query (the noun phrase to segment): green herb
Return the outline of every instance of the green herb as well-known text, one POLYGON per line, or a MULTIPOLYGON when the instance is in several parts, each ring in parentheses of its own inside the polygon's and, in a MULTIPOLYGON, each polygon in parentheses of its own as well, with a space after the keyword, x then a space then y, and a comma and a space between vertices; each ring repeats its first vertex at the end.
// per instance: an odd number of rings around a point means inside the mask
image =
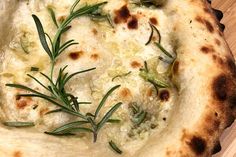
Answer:
POLYGON ((139 75, 145 80, 153 84, 156 89, 159 88, 165 88, 169 87, 169 84, 164 81, 159 75, 158 77, 158 74, 153 71, 148 69, 147 62, 144 62, 144 69, 140 69, 140 71, 139 75))
POLYGON ((114 27, 114 23, 113 22, 110 14, 106 14, 97 13, 93 14, 90 14, 89 16, 92 20, 97 21, 102 21, 106 20, 110 25, 113 29, 114 27))
POLYGON ((112 80, 113 82, 116 78, 123 77, 127 76, 132 73, 130 70, 129 72, 124 74, 118 75, 112 78, 112 80))
POLYGON ((176 58, 172 56, 161 44, 161 36, 160 32, 153 24, 149 23, 151 29, 151 33, 148 40, 145 45, 147 45, 151 43, 154 33, 154 30, 157 34, 159 39, 157 43, 156 41, 155 44, 165 55, 171 59, 173 60, 171 61, 169 61, 163 58, 164 57, 159 57, 160 60, 167 63, 172 64, 172 63, 175 59, 176 58))
POLYGON ((76 116, 83 120, 69 123, 62 126, 50 132, 44 132, 51 135, 56 135, 60 136, 65 135, 74 135, 75 132, 88 132, 93 133, 94 139, 96 143, 98 131, 108 122, 112 123, 115 120, 110 119, 113 113, 120 107, 122 103, 120 102, 116 104, 98 121, 96 119, 102 107, 104 106, 107 99, 120 85, 115 86, 108 91, 103 98, 99 104, 94 114, 90 113, 83 114, 80 110, 80 104, 91 104, 91 102, 79 102, 77 97, 71 93, 67 92, 65 87, 70 80, 74 77, 80 74, 89 72, 97 68, 92 68, 83 70, 70 74, 66 71, 67 65, 60 69, 55 79, 54 76, 54 69, 55 63, 58 57, 69 47, 78 43, 73 40, 69 40, 62 44, 61 42, 61 38, 64 33, 68 31, 71 27, 69 24, 76 18, 83 16, 97 13, 100 7, 107 3, 107 2, 98 3, 93 5, 87 5, 76 10, 75 9, 79 2, 79 0, 76 0, 70 9, 70 13, 63 22, 59 25, 56 20, 55 14, 53 10, 49 9, 50 13, 55 25, 58 26, 57 31, 52 41, 50 37, 45 31, 39 19, 36 15, 32 15, 35 22, 41 44, 45 51, 48 55, 51 61, 51 70, 49 76, 41 72, 40 74, 48 81, 48 84, 44 84, 39 80, 35 77, 29 74, 26 74, 36 82, 50 94, 44 94, 41 92, 26 86, 19 84, 6 84, 6 86, 24 90, 31 93, 29 94, 19 94, 19 96, 26 97, 35 97, 43 99, 53 104, 58 107, 58 109, 50 111, 46 114, 61 112, 64 112, 71 115, 76 116), (51 42, 48 44, 48 40, 51 42))
POLYGON ((166 0, 133 0, 133 4, 140 6, 147 6, 148 7, 153 5, 157 7, 157 6, 161 6, 165 4, 166 0))
POLYGON ((24 52, 24 53, 29 54, 29 52, 26 46, 25 45, 25 44, 22 38, 20 38, 20 45, 22 49, 24 52))
POLYGON ((53 22, 57 28, 59 28, 56 18, 55 13, 52 8, 48 8, 48 10, 50 14, 53 21, 53 22))
POLYGON ((133 123, 137 126, 138 126, 142 123, 143 123, 146 118, 147 112, 141 109, 141 107, 136 104, 138 103, 131 103, 131 106, 130 106, 132 113, 132 119, 131 119, 133 123))
POLYGON ((159 41, 158 39, 158 43, 161 43, 161 36, 160 32, 153 24, 149 23, 151 29, 151 33, 148 40, 145 45, 148 45, 152 40, 154 33, 154 29, 156 33, 157 33, 159 41))
POLYGON ((174 59, 174 57, 163 47, 162 46, 160 43, 155 42, 155 43, 160 50, 167 56, 172 59, 174 59))
POLYGON ((111 123, 120 123, 122 121, 118 119, 110 119, 106 122, 111 123))
POLYGON ((61 109, 54 109, 56 110, 52 110, 45 113, 45 115, 46 115, 59 112, 63 112, 63 110, 61 109))
POLYGON ((109 145, 116 153, 121 154, 122 154, 122 152, 112 140, 111 142, 110 140, 109 145))
POLYGON ((37 109, 38 105, 34 105, 33 108, 33 110, 37 109))
POLYGON ((5 126, 12 127, 32 127, 36 125, 32 122, 5 122, 3 123, 5 126))
POLYGON ((37 71, 35 72, 39 71, 39 68, 37 67, 31 67, 31 70, 29 71, 37 71))
POLYGON ((163 57, 160 56, 157 58, 163 62, 167 63, 168 64, 173 64, 171 63, 173 62, 168 60, 163 58, 163 57))

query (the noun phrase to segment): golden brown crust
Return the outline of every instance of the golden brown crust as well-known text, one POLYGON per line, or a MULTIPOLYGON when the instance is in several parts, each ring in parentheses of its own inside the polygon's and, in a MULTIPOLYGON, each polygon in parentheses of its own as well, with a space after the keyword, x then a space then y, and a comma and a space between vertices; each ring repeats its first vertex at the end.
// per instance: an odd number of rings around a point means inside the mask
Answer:
MULTIPOLYGON (((167 120, 168 126, 163 132, 154 134, 149 138, 144 146, 133 155, 137 157, 152 157, 156 156, 161 157, 209 157, 220 150, 219 137, 225 128, 231 125, 235 119, 236 113, 236 69, 235 62, 229 49, 222 36, 222 33, 219 27, 219 22, 215 17, 210 7, 205 0, 169 0, 165 8, 167 13, 180 20, 174 20, 174 30, 173 34, 176 46, 177 59, 173 66, 173 81, 178 87, 178 97, 175 102, 172 116, 167 120)), ((0 134, 7 133, 10 138, 1 137, 13 145, 6 148, 7 152, 3 152, 2 145, 0 142, 0 155, 20 157, 26 154, 31 154, 35 152, 26 152, 32 148, 39 154, 46 156, 52 153, 56 147, 58 149, 57 155, 61 155, 61 153, 69 153, 66 155, 72 157, 93 155, 96 156, 104 155, 101 151, 94 155, 88 149, 86 144, 82 145, 81 151, 77 148, 78 141, 74 139, 70 139, 70 144, 67 139, 55 138, 44 134, 28 133, 20 130, 17 136, 6 128, 0 126, 0 134), (21 146, 22 141, 26 143, 22 150, 16 150, 15 148, 21 146), (32 139, 38 142, 31 143, 32 139), (21 141, 17 140, 17 138, 23 139, 21 141), (39 151, 38 146, 43 150, 39 151), (72 147, 73 143, 77 147, 72 147)), ((115 24, 127 23, 128 29, 138 29, 138 22, 135 16, 132 16, 126 5, 116 10, 114 20, 115 24)), ((120 98, 126 101, 132 99, 132 91, 128 88, 123 88, 119 90, 120 98)), ((168 101, 170 95, 168 91, 160 91, 159 95, 162 101, 168 101)), ((83 51, 68 54, 71 59, 76 60, 83 56, 83 51)), ((135 61, 130 64, 134 69, 139 68, 141 63, 135 61)), ((95 61, 99 59, 99 54, 94 53, 89 57, 95 61)), ((43 116, 48 110, 48 108, 41 108, 40 115, 43 116)), ((154 24, 159 24, 159 20, 149 19, 154 24)), ((23 108, 27 105, 23 103, 18 106, 23 108)), ((153 91, 149 91, 147 95, 151 95, 153 91)), ((94 35, 97 35, 95 30, 94 35)))
POLYGON ((212 45, 207 44, 201 47, 200 51, 207 55, 213 54, 213 60, 215 64, 215 68, 219 69, 214 78, 209 77, 210 80, 208 90, 211 95, 209 95, 209 100, 207 104, 204 104, 207 106, 205 110, 197 124, 194 128, 184 129, 182 139, 182 146, 177 150, 167 151, 167 156, 173 156, 173 154, 180 156, 202 156, 207 157, 220 151, 221 147, 219 141, 219 137, 225 128, 229 127, 235 119, 236 107, 236 69, 235 62, 229 49, 226 43, 224 43, 224 48, 228 51, 224 54, 215 51, 214 47, 221 46, 221 42, 219 39, 222 35, 218 27, 219 21, 215 17, 212 10, 206 2, 202 1, 202 3, 198 2, 199 3, 191 2, 195 5, 199 5, 198 7, 203 9, 209 16, 199 14, 195 19, 196 21, 205 26, 209 33, 209 35, 218 32, 218 36, 215 41, 212 45))

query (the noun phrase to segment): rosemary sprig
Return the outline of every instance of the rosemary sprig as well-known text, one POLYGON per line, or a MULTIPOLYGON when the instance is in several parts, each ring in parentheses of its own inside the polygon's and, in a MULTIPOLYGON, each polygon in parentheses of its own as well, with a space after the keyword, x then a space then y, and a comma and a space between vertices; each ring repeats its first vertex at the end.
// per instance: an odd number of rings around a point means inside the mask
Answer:
POLYGON ((98 123, 96 120, 96 116, 99 112, 101 108, 104 104, 107 98, 113 91, 119 87, 120 86, 115 86, 107 92, 107 93, 104 97, 101 102, 98 106, 95 113, 94 114, 90 113, 86 113, 84 116, 86 117, 81 119, 83 119, 83 121, 77 121, 66 124, 50 132, 46 132, 46 133, 54 135, 63 135, 72 134, 75 132, 81 132, 81 130, 93 133, 94 138, 94 142, 96 142, 97 138, 97 135, 99 131, 105 124, 106 123, 118 123, 121 121, 114 119, 110 119, 110 118, 115 111, 120 107, 122 103, 120 102, 114 105, 103 117, 98 123), (91 127, 89 128, 83 125, 85 124, 90 124, 91 127), (82 126, 84 127, 81 127, 82 126))
POLYGON ((35 125, 33 122, 5 122, 3 123, 5 126, 12 127, 31 127, 35 125))
POLYGON ((120 154, 124 153, 119 149, 121 148, 117 148, 119 147, 111 140, 110 142, 109 140, 109 145, 116 153, 120 154))
MULTIPOLYGON (((24 90, 31 93, 29 94, 19 94, 19 96, 26 97, 34 97, 43 99, 53 104, 59 108, 55 110, 49 112, 46 114, 60 112, 64 112, 78 117, 82 119, 81 121, 77 121, 66 124, 50 132, 44 132, 51 135, 74 135, 75 132, 88 132, 93 133, 94 137, 94 142, 96 142, 98 133, 101 128, 107 123, 114 123, 119 121, 110 119, 113 113, 120 107, 122 103, 120 102, 116 104, 98 121, 96 119, 102 107, 104 106, 107 99, 120 85, 118 85, 110 89, 105 95, 99 104, 94 114, 88 113, 85 114, 80 111, 80 104, 91 104, 91 102, 79 102, 77 97, 71 93, 67 92, 65 87, 71 79, 79 74, 86 73, 96 69, 97 68, 92 68, 83 70, 70 74, 66 71, 67 65, 60 69, 56 78, 53 77, 55 63, 60 54, 64 52, 67 48, 78 43, 73 40, 66 41, 65 43, 61 44, 61 36, 71 28, 70 24, 72 20, 81 16, 87 15, 91 15, 97 13, 100 6, 106 4, 106 2, 99 3, 92 5, 86 5, 76 10, 76 8, 80 0, 76 0, 72 6, 69 14, 66 18, 60 25, 56 20, 55 14, 53 10, 49 9, 52 19, 54 23, 57 27, 57 31, 52 41, 50 37, 44 30, 42 23, 36 15, 32 15, 35 22, 41 44, 45 51, 48 55, 51 61, 51 70, 49 76, 41 72, 40 73, 48 82, 48 84, 43 84, 40 80, 30 74, 26 74, 45 90, 50 94, 45 94, 32 88, 19 84, 6 84, 6 86, 24 90), (48 45, 48 39, 51 42, 48 45)), ((21 125, 26 124, 28 123, 22 123, 21 125)), ((15 124, 14 122, 9 124, 15 124)))

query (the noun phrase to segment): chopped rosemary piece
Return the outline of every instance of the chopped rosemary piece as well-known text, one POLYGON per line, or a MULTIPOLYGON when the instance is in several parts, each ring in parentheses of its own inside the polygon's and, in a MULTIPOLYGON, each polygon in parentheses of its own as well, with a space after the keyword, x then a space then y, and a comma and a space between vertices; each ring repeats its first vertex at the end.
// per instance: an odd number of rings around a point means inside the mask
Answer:
POLYGON ((45 115, 52 114, 53 113, 62 112, 64 110, 60 109, 54 109, 56 110, 52 110, 45 113, 45 115))
POLYGON ((33 108, 33 110, 37 109, 38 105, 34 105, 33 108))
MULTIPOLYGON (((31 93, 19 94, 19 96, 26 97, 35 97, 43 99, 53 104, 58 107, 58 109, 50 111, 47 114, 59 112, 64 112, 83 119, 81 121, 77 121, 65 124, 58 128, 57 128, 50 132, 44 132, 48 134, 60 136, 67 135, 73 135, 77 132, 86 132, 93 133, 94 139, 96 143, 98 131, 107 123, 113 123, 118 121, 110 119, 113 113, 120 107, 122 103, 120 102, 116 104, 98 121, 96 120, 102 107, 104 106, 107 99, 120 85, 115 86, 108 91, 100 102, 94 114, 90 113, 83 114, 80 110, 80 104, 91 104, 91 102, 79 102, 77 97, 71 93, 67 92, 65 88, 67 84, 71 79, 79 74, 89 72, 97 68, 92 68, 83 70, 69 74, 66 70, 67 66, 60 68, 58 74, 56 78, 54 78, 54 68, 57 58, 69 47, 78 43, 73 40, 69 40, 62 44, 61 41, 62 35, 69 30, 70 30, 71 26, 69 24, 75 19, 82 16, 92 15, 98 12, 100 7, 107 3, 107 2, 98 3, 93 5, 86 5, 76 10, 76 6, 77 6, 80 0, 76 0, 70 9, 70 13, 60 25, 57 23, 54 11, 50 8, 49 10, 52 19, 54 23, 57 27, 57 31, 53 39, 45 32, 43 27, 39 19, 36 15, 32 15, 36 26, 41 44, 43 48, 48 55, 51 61, 51 68, 50 73, 51 74, 47 75, 41 72, 40 74, 48 81, 48 84, 44 84, 34 76, 26 74, 50 94, 44 94, 34 89, 24 85, 18 84, 6 84, 6 86, 24 90, 31 93), (50 42, 48 44, 48 40, 45 38, 48 38, 50 42)), ((33 125, 30 123, 17 123, 14 125, 33 125)), ((8 123, 13 125, 15 123, 8 123)))
POLYGON ((112 140, 109 142, 109 146, 113 149, 111 150, 114 150, 116 153, 121 154, 123 153, 112 140))
POLYGON ((53 22, 57 28, 59 28, 58 23, 56 19, 55 13, 52 8, 48 7, 48 10, 51 16, 53 22))
POLYGON ((146 7, 153 6, 157 6, 155 7, 161 6, 165 4, 166 0, 133 0, 132 4, 134 4, 140 6, 148 6, 146 7))
POLYGON ((113 22, 110 14, 106 14, 97 13, 93 14, 90 14, 89 16, 92 20, 97 21, 102 21, 106 20, 110 25, 113 29, 114 27, 114 23, 113 22))
POLYGON ((29 54, 29 52, 27 48, 24 43, 23 39, 21 37, 20 40, 20 45, 22 49, 24 52, 24 53, 29 54))
POLYGON ((142 110, 140 106, 139 106, 135 103, 131 103, 131 106, 130 106, 132 113, 132 119, 131 119, 134 124, 134 125, 138 126, 142 123, 143 123, 146 117, 147 113, 146 111, 142 110))
POLYGON ((106 122, 111 123, 120 123, 122 121, 118 119, 110 119, 106 122))
POLYGON ((12 127, 32 127, 36 125, 32 122, 5 122, 3 123, 5 126, 12 127))
POLYGON ((139 75, 145 80, 153 84, 156 89, 156 87, 159 88, 165 88, 169 87, 169 84, 164 81, 164 80, 159 77, 161 76, 157 76, 159 75, 153 71, 149 70, 147 64, 147 62, 144 62, 145 67, 143 68, 145 69, 140 69, 140 71, 139 75))
POLYGON ((168 64, 173 64, 171 63, 173 62, 168 60, 163 58, 163 57, 160 56, 157 58, 163 62, 167 63, 168 64))
POLYGON ((165 47, 164 49, 160 43, 155 42, 155 43, 160 50, 167 56, 172 59, 174 59, 174 58, 166 49, 165 51, 165 47))
POLYGON ((123 77, 127 76, 132 73, 130 70, 129 72, 124 74, 118 75, 112 78, 112 80, 113 82, 116 78, 123 77))
POLYGON ((157 33, 158 37, 158 43, 161 43, 161 36, 160 32, 153 24, 149 23, 151 29, 151 33, 148 40, 145 45, 148 45, 152 40, 154 33, 154 29, 156 33, 157 33))
POLYGON ((58 128, 53 130, 51 133, 58 134, 59 134, 63 133, 68 132, 69 129, 74 128, 81 125, 86 124, 89 122, 87 121, 77 121, 69 123, 68 123, 64 125, 62 125, 62 126, 58 128))
POLYGON ((29 71, 35 71, 35 72, 39 71, 39 68, 37 67, 31 67, 31 70, 29 71))

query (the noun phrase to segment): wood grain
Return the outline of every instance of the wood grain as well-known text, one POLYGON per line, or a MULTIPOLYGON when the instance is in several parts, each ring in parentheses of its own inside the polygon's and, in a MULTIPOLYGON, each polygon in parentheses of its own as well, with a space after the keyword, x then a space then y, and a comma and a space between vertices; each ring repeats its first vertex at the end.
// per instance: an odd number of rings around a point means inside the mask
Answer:
MULTIPOLYGON (((236 57, 236 0, 213 0, 213 2, 212 6, 224 12, 224 17, 222 21, 221 22, 225 24, 226 28, 224 33, 226 40, 228 43, 231 50, 234 55, 235 59, 236 57)), ((221 141, 222 147, 222 151, 219 153, 213 156, 214 157, 236 157, 236 121, 230 128, 226 129, 220 139, 221 141)))

